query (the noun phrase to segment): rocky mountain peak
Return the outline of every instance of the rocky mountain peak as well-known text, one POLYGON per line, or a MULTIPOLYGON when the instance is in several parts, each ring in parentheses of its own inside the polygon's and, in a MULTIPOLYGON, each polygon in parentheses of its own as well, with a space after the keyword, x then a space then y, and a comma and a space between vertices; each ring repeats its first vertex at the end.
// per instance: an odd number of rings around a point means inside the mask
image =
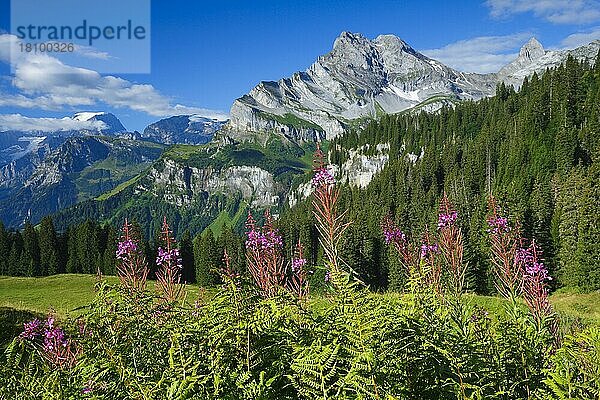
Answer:
POLYGON ((333 49, 343 50, 349 47, 367 47, 370 45, 370 41, 361 34, 344 31, 336 38, 334 42, 333 49))
POLYGON ((400 38, 394 35, 390 34, 385 34, 383 35, 379 35, 373 42, 381 47, 384 47, 390 50, 394 50, 412 53, 417 52, 413 48, 400 38))
POLYGON ((520 58, 523 58, 529 61, 532 61, 541 57, 546 53, 541 43, 533 36, 521 49, 519 55, 520 58))

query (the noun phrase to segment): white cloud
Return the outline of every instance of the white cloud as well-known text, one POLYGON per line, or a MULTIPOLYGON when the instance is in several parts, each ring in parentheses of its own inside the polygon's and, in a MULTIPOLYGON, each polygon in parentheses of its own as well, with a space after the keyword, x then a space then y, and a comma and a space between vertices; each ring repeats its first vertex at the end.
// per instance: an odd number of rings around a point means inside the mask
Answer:
POLYGON ((80 55, 87 58, 106 60, 113 58, 109 53, 97 50, 93 47, 80 45, 75 45, 74 48, 75 52, 80 55))
POLYGON ((563 39, 558 47, 561 49, 572 49, 580 46, 585 45, 595 40, 600 40, 600 26, 597 26, 587 31, 572 34, 563 39))
POLYGON ((495 18, 504 18, 518 14, 531 12, 537 17, 556 24, 588 24, 600 21, 600 0, 487 0, 486 3, 490 10, 490 15, 495 18))
POLYGON ((486 36, 458 41, 437 49, 422 50, 422 53, 447 65, 458 70, 468 72, 489 73, 496 72, 502 67, 512 61, 518 56, 518 52, 520 48, 533 34, 524 32, 511 35, 501 36, 486 36))
POLYGON ((66 65, 58 59, 44 54, 24 54, 18 51, 13 51, 11 60, 11 46, 18 46, 18 40, 13 35, 0 35, 0 61, 14 64, 14 77, 11 84, 21 92, 16 95, 1 95, 0 105, 47 109, 58 109, 65 106, 87 106, 103 103, 111 107, 126 108, 159 117, 187 114, 199 114, 212 118, 224 119, 228 116, 224 112, 176 104, 172 104, 172 100, 159 92, 150 84, 139 84, 117 77, 108 75, 104 76, 93 70, 66 65))
POLYGON ((77 130, 85 129, 90 130, 100 130, 106 128, 105 122, 95 120, 89 121, 79 121, 67 117, 63 118, 37 118, 27 117, 20 114, 0 114, 0 132, 13 130, 24 131, 38 131, 51 132, 77 130))

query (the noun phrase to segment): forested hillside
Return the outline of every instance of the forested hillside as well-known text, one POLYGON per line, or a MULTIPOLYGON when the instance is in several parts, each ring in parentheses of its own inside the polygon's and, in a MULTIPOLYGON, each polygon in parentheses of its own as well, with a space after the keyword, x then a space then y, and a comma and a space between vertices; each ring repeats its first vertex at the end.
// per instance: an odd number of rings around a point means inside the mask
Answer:
MULTIPOLYGON (((517 93, 512 87, 499 86, 495 97, 461 104, 434 114, 427 113, 386 116, 361 132, 348 134, 331 142, 330 162, 340 165, 347 159, 349 150, 361 147, 374 150, 377 143, 389 143, 390 162, 365 190, 344 187, 340 204, 353 222, 346 234, 342 257, 373 286, 399 288, 403 278, 383 244, 380 224, 382 214, 389 213, 403 230, 416 239, 427 228, 436 229, 436 212, 441 195, 446 192, 462 216, 470 288, 486 294, 493 289, 487 260, 486 220, 488 196, 493 193, 507 211, 519 221, 526 237, 535 238, 541 246, 552 275, 559 277, 552 284, 575 286, 588 290, 600 288, 600 227, 596 213, 600 194, 600 61, 592 67, 569 58, 566 64, 541 76, 532 75, 517 93)), ((280 224, 292 244, 298 236, 311 249, 316 249, 308 202, 287 212, 281 219, 280 224)))
MULTIPOLYGON (((339 166, 348 158, 350 150, 362 147, 367 155, 380 143, 389 143, 389 163, 364 190, 343 185, 339 206, 347 211, 352 224, 345 235, 341 257, 374 289, 397 289, 403 285, 403 275, 396 259, 385 246, 381 230, 382 215, 389 214, 404 232, 417 241, 425 229, 436 230, 438 202, 445 191, 458 210, 465 241, 468 288, 481 293, 493 292, 493 283, 489 271, 487 230, 488 196, 493 193, 502 206, 521 226, 525 237, 537 239, 556 286, 575 286, 587 291, 600 288, 600 228, 596 214, 600 188, 600 61, 591 66, 569 58, 565 64, 540 76, 532 75, 517 93, 512 87, 499 86, 495 97, 444 108, 436 113, 409 113, 385 116, 362 131, 348 133, 328 145, 330 162, 339 166)), ((29 224, 22 233, 0 231, 0 244, 8 258, 0 266, 2 274, 41 275, 62 272, 114 272, 114 253, 117 237, 115 226, 102 226, 92 221, 72 226, 61 234, 56 234, 50 220, 46 219, 36 230, 29 224)), ((193 239, 187 233, 184 241, 190 255, 184 262, 186 280, 212 284, 216 279, 215 271, 222 263, 223 248, 235 256, 235 268, 243 269, 243 215, 239 215, 239 199, 222 199, 237 204, 228 217, 224 213, 223 222, 193 239)), ((294 207, 283 210, 277 223, 282 233, 286 251, 291 253, 298 239, 303 243, 309 264, 315 264, 321 257, 309 199, 294 207)), ((147 254, 153 254, 155 238, 147 236, 147 254)), ((180 232, 185 232, 185 221, 176 219, 180 232)), ((243 205, 249 210, 256 216, 262 212, 243 205)), ((147 230, 149 221, 140 221, 147 230)))

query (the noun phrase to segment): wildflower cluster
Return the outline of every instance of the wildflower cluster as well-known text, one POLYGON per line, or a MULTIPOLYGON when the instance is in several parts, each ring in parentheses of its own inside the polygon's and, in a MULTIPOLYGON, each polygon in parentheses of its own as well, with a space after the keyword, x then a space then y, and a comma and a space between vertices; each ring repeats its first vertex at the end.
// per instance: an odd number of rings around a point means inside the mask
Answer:
POLYGON ((158 291, 166 302, 173 302, 180 299, 184 292, 184 288, 181 283, 182 261, 179 251, 175 246, 175 242, 172 236, 172 232, 165 218, 164 217, 161 235, 162 246, 158 247, 158 255, 156 261, 158 269, 156 273, 158 291))
POLYGON ((439 254, 439 248, 437 244, 437 243, 430 244, 428 243, 422 243, 420 249, 420 257, 424 259, 431 255, 435 254, 439 254))
POLYGON ((159 246, 156 261, 157 266, 162 266, 171 263, 180 268, 182 268, 182 260, 180 256, 179 249, 174 248, 169 251, 166 250, 159 246))
POLYGON ((76 363, 76 359, 80 352, 80 348, 72 339, 68 338, 62 328, 55 325, 55 320, 53 316, 48 316, 47 320, 43 322, 37 319, 24 323, 24 330, 19 336, 19 340, 28 342, 39 348, 44 358, 55 367, 61 368, 72 368, 76 363))
POLYGON ((312 179, 312 183, 313 187, 327 186, 335 184, 335 179, 333 175, 326 167, 322 167, 315 171, 315 173, 312 179))
POLYGON ((119 242, 116 253, 116 258, 119 260, 124 261, 128 259, 131 254, 137 252, 138 248, 137 244, 131 239, 127 239, 127 240, 119 242))
POLYGON ((412 257, 409 248, 408 240, 406 234, 398 227, 396 225, 389 215, 383 218, 381 225, 382 231, 384 236, 384 240, 387 245, 393 245, 400 257, 400 259, 407 271, 412 263, 412 257))
POLYGON ((147 277, 149 270, 144 256, 139 247, 137 236, 134 232, 131 224, 126 219, 122 228, 121 238, 117 246, 116 256, 117 260, 117 274, 125 290, 132 294, 138 294, 144 290, 146 285, 147 277))
POLYGON ((299 272, 305 266, 307 262, 306 259, 302 258, 292 258, 291 264, 292 272, 295 274, 299 272))
POLYGON ((496 234, 506 233, 510 231, 510 227, 508 223, 508 219, 504 217, 494 214, 489 217, 487 221, 489 226, 488 232, 496 234))
POLYGON ((274 226, 273 219, 268 209, 264 214, 265 222, 264 227, 259 227, 250 213, 248 215, 246 225, 247 231, 246 250, 248 269, 256 283, 264 295, 268 297, 274 295, 278 287, 283 287, 285 279, 285 266, 282 249, 283 245, 282 238, 278 231, 274 226))
POLYGON ((454 225, 458 218, 458 213, 455 211, 450 211, 449 213, 441 212, 438 216, 438 228, 441 229, 449 226, 454 225))

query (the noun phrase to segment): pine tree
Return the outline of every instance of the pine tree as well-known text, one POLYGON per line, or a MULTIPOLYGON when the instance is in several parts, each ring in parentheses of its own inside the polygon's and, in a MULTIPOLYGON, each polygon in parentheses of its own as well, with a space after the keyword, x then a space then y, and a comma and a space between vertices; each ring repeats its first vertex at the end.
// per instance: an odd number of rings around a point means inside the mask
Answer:
POLYGON ((22 269, 26 271, 26 276, 41 276, 42 272, 40 262, 40 251, 37 232, 36 232, 34 227, 29 221, 25 225, 23 232, 23 251, 21 263, 22 263, 22 269))
POLYGON ((58 241, 52 218, 49 216, 43 218, 40 224, 39 233, 40 262, 42 275, 53 275, 59 273, 59 268, 58 241))
POLYGON ((220 253, 212 233, 210 229, 202 234, 197 236, 194 242, 194 254, 195 268, 196 282, 199 286, 206 287, 214 286, 218 280, 218 275, 217 271, 221 263, 220 260, 220 253))
POLYGON ((10 254, 11 244, 9 234, 6 230, 4 225, 0 220, 0 252, 4 255, 0 261, 0 275, 9 275, 9 267, 8 258, 10 254))
POLYGON ((25 276, 27 271, 23 267, 21 260, 23 251, 23 242, 21 234, 17 231, 12 234, 12 243, 10 252, 8 260, 8 265, 7 269, 10 276, 25 276))
POLYGON ((182 264, 183 268, 182 275, 183 280, 188 283, 196 283, 196 278, 194 256, 194 251, 192 239, 189 230, 186 230, 183 235, 179 245, 180 254, 182 259, 182 264))

